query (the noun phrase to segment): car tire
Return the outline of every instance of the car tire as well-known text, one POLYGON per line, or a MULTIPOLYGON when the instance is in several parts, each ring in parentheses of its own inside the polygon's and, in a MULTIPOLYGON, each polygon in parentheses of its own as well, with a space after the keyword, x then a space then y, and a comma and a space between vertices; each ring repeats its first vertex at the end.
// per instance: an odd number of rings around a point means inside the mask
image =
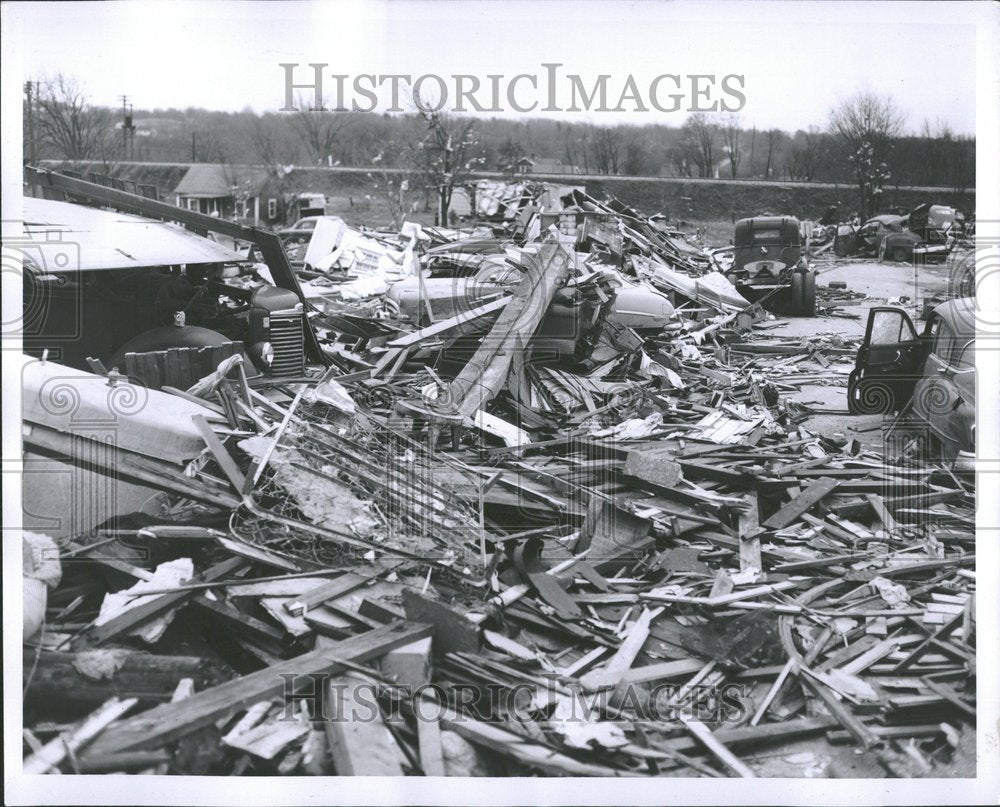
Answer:
POLYGON ((815 316, 816 306, 815 274, 811 271, 807 271, 802 273, 797 273, 797 276, 801 277, 801 297, 799 298, 798 311, 799 316, 808 317, 815 316))
POLYGON ((892 260, 898 262, 909 262, 910 254, 906 247, 902 246, 895 246, 890 253, 892 260))
POLYGON ((794 272, 791 279, 791 284, 788 295, 789 301, 788 310, 788 314, 794 316, 800 315, 802 308, 804 289, 804 284, 803 273, 799 272, 794 272))

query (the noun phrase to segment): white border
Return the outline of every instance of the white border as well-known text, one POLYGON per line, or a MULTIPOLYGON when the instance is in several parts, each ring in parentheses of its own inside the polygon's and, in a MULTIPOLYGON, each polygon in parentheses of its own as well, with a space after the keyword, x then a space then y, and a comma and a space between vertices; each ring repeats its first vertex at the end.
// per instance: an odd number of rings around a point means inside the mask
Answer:
MULTIPOLYGON (((540 778, 458 780, 415 778, 312 779, 303 777, 268 778, 68 776, 25 777, 21 773, 21 633, 20 540, 4 541, 4 677, 5 801, 10 804, 354 804, 614 804, 707 803, 730 804, 869 804, 887 805, 997 803, 998 795, 1000 685, 995 638, 1000 636, 1000 600, 997 596, 1000 555, 997 542, 988 540, 977 548, 980 597, 977 601, 978 631, 979 776, 974 780, 942 779, 880 780, 795 779, 723 780, 666 778, 641 780, 540 778)), ((714 26, 727 25, 722 19, 777 17, 811 22, 810 36, 819 36, 824 14, 865 24, 888 24, 898 20, 977 25, 977 216, 981 233, 1000 245, 1000 175, 997 145, 1000 141, 1000 68, 996 44, 1000 39, 1000 7, 995 3, 871 3, 837 2, 731 4, 706 2, 671 6, 680 17, 697 17, 714 26)), ((3 217, 8 220, 19 207, 21 138, 19 128, 22 78, 18 60, 22 40, 16 4, 3 3, 3 217)), ((1000 524, 1000 496, 993 495, 1000 475, 997 392, 1000 388, 1000 350, 982 352, 977 360, 980 386, 978 426, 981 456, 992 458, 992 471, 979 486, 978 529, 1000 524)), ((3 457, 19 457, 19 381, 5 361, 3 392, 3 457)), ((5 536, 20 523, 19 491, 13 475, 5 472, 3 491, 5 536)), ((988 287, 980 286, 980 304, 1000 312, 1000 297, 995 276, 988 287)), ((9 289, 5 273, 3 307, 19 309, 20 287, 9 289)), ((835 82, 835 65, 815 68, 828 81, 835 82)), ((393 13, 393 7, 377 2, 371 10, 378 16, 393 13)), ((630 3, 626 11, 639 22, 643 3, 630 3)), ((607 14, 620 15, 625 9, 607 1, 607 14)), ((504 13, 528 13, 527 7, 510 4, 504 13)), ((573 15, 574 4, 557 3, 559 12, 573 15)), ((462 9, 475 14, 481 4, 473 3, 462 9)), ((872 54, 872 70, 880 69, 878 54, 872 54)), ((668 54, 672 43, 666 37, 663 47, 668 54)), ((537 14, 538 2, 529 7, 537 14)))

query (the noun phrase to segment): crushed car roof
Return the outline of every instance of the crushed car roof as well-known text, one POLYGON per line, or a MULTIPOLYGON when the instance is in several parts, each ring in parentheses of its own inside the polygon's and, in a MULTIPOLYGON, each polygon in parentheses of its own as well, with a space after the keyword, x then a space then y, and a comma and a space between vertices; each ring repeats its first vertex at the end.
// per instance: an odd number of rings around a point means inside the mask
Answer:
POLYGON ((35 272, 69 273, 87 271, 171 265, 229 263, 245 260, 245 256, 210 239, 200 236, 177 225, 141 217, 64 202, 29 197, 24 199, 24 235, 17 245, 6 241, 7 246, 23 246, 25 265, 35 272))

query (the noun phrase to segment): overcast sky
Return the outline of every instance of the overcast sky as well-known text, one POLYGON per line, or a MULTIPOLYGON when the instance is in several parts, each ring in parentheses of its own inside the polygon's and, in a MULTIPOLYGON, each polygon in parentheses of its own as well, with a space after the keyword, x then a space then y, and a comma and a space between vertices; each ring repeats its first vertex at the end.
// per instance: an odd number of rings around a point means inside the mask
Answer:
MULTIPOLYGON (((151 2, 120 0, 105 3, 4 3, 4 25, 19 24, 25 79, 67 74, 83 83, 94 103, 116 105, 119 94, 127 93, 137 108, 192 106, 224 110, 278 110, 284 98, 282 61, 302 64, 295 78, 310 78, 309 62, 328 63, 327 74, 471 74, 485 78, 490 74, 544 74, 542 62, 562 62, 561 72, 579 74, 589 88, 600 74, 608 74, 612 107, 630 74, 645 95, 652 79, 661 74, 744 75, 745 107, 739 112, 745 125, 794 129, 826 125, 831 104, 862 89, 892 95, 907 117, 907 128, 918 130, 924 118, 945 120, 957 133, 975 132, 975 8, 960 4, 816 2, 723 3, 647 2, 367 2, 363 3, 151 2)), ((606 122, 682 124, 686 112, 634 112, 627 112, 549 113, 553 118, 606 122)), ((568 106, 567 85, 559 84, 559 106, 568 106)), ((543 89, 533 96, 545 100, 543 89)))

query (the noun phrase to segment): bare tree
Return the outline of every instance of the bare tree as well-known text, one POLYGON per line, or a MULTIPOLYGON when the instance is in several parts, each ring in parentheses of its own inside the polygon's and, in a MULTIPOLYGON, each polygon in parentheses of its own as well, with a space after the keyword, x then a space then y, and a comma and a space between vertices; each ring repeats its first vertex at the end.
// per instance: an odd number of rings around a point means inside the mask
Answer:
POLYGON ((714 171, 716 156, 715 150, 717 133, 717 126, 703 113, 697 113, 690 116, 681 128, 682 136, 682 146, 689 161, 698 167, 700 177, 711 177, 714 171))
POLYGON ((904 117, 891 96, 880 96, 870 92, 861 92, 842 102, 830 111, 830 128, 840 141, 853 170, 859 191, 860 213, 865 219, 876 209, 883 185, 890 177, 888 163, 893 141, 902 131, 904 117))
POLYGON ((314 164, 320 164, 332 157, 335 145, 346 121, 346 116, 342 112, 326 110, 314 111, 300 98, 298 102, 299 110, 291 116, 291 124, 302 140, 307 149, 314 164))
POLYGON ((806 181, 814 181, 824 165, 826 155, 824 144, 823 135, 816 126, 810 126, 804 135, 801 151, 802 169, 803 176, 806 181))
POLYGON ((729 158, 730 165, 731 177, 735 179, 737 176, 742 154, 741 149, 741 139, 742 131, 740 125, 739 117, 734 114, 728 117, 721 128, 724 146, 729 158))
POLYGON ((276 134, 267 116, 261 116, 253 115, 249 134, 250 141, 257 160, 261 163, 269 166, 278 164, 278 151, 276 134))
POLYGON ((622 165, 622 171, 625 175, 632 176, 638 176, 643 174, 646 162, 646 155, 642 144, 637 135, 633 133, 628 139, 625 144, 625 148, 624 159, 622 165))
POLYGON ((770 129, 765 132, 765 137, 767 153, 766 163, 764 175, 765 179, 770 178, 773 164, 774 153, 779 140, 782 134, 779 129, 770 129))
POLYGON ((192 162, 211 163, 228 163, 228 150, 217 133, 211 130, 192 133, 192 162))
POLYGON ((35 118, 34 125, 38 139, 51 147, 67 160, 78 161, 97 159, 103 161, 112 160, 113 138, 113 115, 110 110, 92 106, 82 87, 74 80, 59 74, 53 79, 40 83, 35 104, 35 118))
POLYGON ((499 168, 507 178, 513 178, 520 170, 520 161, 526 156, 523 148, 520 143, 515 141, 508 136, 498 150, 499 168))
POLYGON ((398 231, 401 227, 407 214, 413 212, 417 208, 417 203, 407 203, 407 195, 411 189, 411 173, 405 169, 392 168, 392 163, 405 162, 409 148, 397 142, 390 142, 382 149, 370 156, 368 162, 374 167, 367 175, 372 188, 385 201, 392 220, 393 228, 398 231))
POLYGON ((417 104, 418 112, 425 125, 425 132, 413 150, 415 168, 423 175, 426 188, 437 192, 438 200, 438 217, 440 226, 447 226, 453 188, 465 184, 471 173, 484 163, 484 159, 479 153, 481 149, 476 134, 476 121, 471 118, 452 118, 433 108, 421 99, 417 104))
POLYGON ((596 170, 602 174, 615 175, 619 174, 619 165, 622 143, 622 137, 620 132, 611 128, 603 127, 596 129, 592 142, 592 151, 596 170))

